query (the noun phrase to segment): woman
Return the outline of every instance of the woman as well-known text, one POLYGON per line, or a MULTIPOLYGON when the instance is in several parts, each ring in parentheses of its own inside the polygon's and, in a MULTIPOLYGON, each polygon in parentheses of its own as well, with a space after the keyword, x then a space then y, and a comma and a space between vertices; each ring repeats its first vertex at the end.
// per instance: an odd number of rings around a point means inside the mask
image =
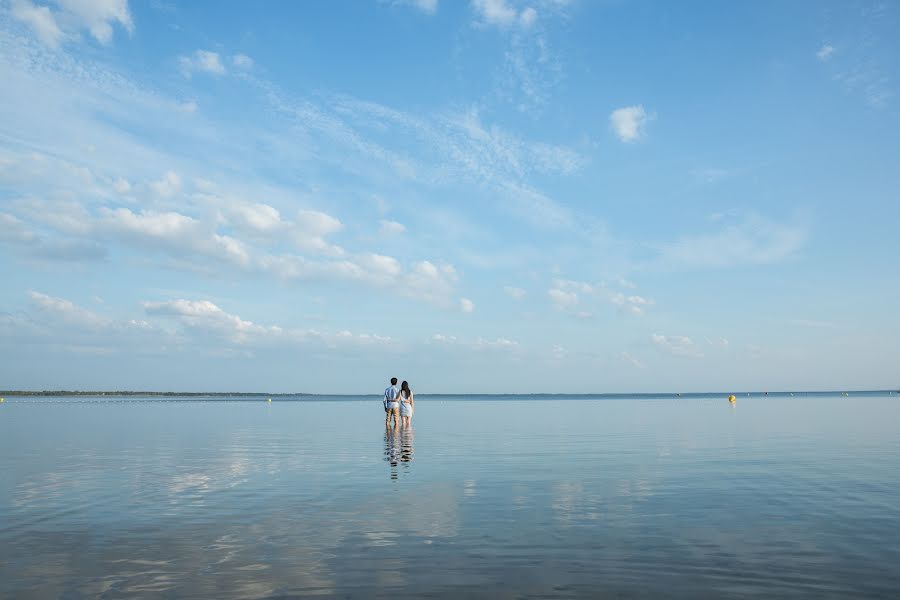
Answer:
POLYGON ((407 381, 402 381, 399 398, 400 402, 399 407, 403 426, 410 426, 414 408, 414 396, 409 386, 407 381))

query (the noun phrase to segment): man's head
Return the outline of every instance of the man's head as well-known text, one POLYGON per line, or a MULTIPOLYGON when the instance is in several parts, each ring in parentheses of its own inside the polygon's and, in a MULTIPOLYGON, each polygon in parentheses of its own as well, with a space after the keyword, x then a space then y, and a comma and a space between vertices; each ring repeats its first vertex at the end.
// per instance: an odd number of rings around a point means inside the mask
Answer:
POLYGON ((390 381, 391 385, 396 385, 398 381, 399 380, 395 377, 392 377, 390 381))

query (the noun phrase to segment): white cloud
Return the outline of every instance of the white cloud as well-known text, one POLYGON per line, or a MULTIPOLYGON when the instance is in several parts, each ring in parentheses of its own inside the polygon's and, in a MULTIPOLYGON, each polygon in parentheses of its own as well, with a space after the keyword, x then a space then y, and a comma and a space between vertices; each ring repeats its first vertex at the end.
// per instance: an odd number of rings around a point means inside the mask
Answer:
POLYGON ((443 344, 449 344, 456 343, 457 339, 456 336, 449 336, 441 334, 434 334, 431 338, 432 342, 443 344))
POLYGON ((159 196, 163 198, 169 198, 177 194, 181 191, 182 185, 181 179, 179 175, 173 171, 167 171, 160 180, 151 183, 150 186, 155 192, 159 196))
POLYGON ((620 108, 612 111, 609 118, 611 127, 616 135, 622 142, 629 143, 634 142, 646 136, 646 124, 656 116, 647 113, 642 105, 633 106, 620 108))
POLYGON ((30 243, 37 239, 37 235, 27 227, 25 223, 13 215, 5 213, 0 213, 0 242, 30 243))
POLYGON ((243 319, 236 315, 227 313, 211 301, 194 301, 179 299, 165 302, 144 302, 143 306, 148 315, 161 316, 172 316, 176 317, 187 326, 221 333, 237 343, 246 342, 250 336, 279 335, 283 330, 278 327, 264 327, 243 319))
POLYGON ((54 0, 57 10, 52 10, 50 6, 33 4, 30 0, 12 0, 11 13, 14 18, 27 24, 42 42, 51 47, 57 47, 62 41, 78 38, 81 30, 87 29, 98 42, 108 45, 113 35, 113 26, 117 24, 132 34, 134 27, 127 0, 54 0))
POLYGON ((198 105, 196 101, 189 101, 178 104, 178 110, 182 112, 190 114, 196 112, 198 108, 198 105))
POLYGON ((405 226, 398 222, 390 220, 379 220, 380 225, 379 232, 382 237, 386 237, 395 236, 403 233, 407 230, 405 226))
POLYGON ((830 45, 823 45, 816 53, 817 59, 821 62, 828 62, 832 57, 835 51, 834 47, 830 45))
POLYGON ((110 43, 113 33, 113 24, 119 24, 130 33, 134 31, 134 27, 127 0, 56 0, 66 16, 71 15, 79 25, 88 29, 95 39, 104 44, 110 43))
POLYGON ((174 319, 192 333, 208 336, 244 347, 259 347, 277 345, 299 346, 311 343, 333 348, 350 346, 363 347, 395 341, 388 336, 368 333, 355 334, 347 330, 341 330, 331 333, 310 329, 289 328, 276 325, 261 325, 227 312, 211 301, 207 300, 194 301, 183 299, 164 301, 147 301, 142 304, 147 315, 174 319))
POLYGON ((574 292, 570 292, 554 288, 547 291, 553 305, 558 309, 563 310, 574 307, 578 302, 578 295, 574 292))
POLYGON ((592 294, 595 290, 595 286, 589 283, 575 280, 557 279, 554 282, 554 288, 566 291, 575 292, 583 294, 592 294))
POLYGON ((239 229, 254 234, 265 234, 269 235, 287 228, 289 224, 283 221, 278 210, 271 206, 263 203, 233 202, 226 205, 224 209, 229 223, 239 229))
POLYGON ((690 338, 685 336, 667 336, 654 333, 651 337, 652 342, 660 349, 675 356, 697 358, 702 357, 703 354, 690 338))
POLYGON ((378 279, 386 281, 395 281, 402 273, 402 268, 398 260, 392 257, 373 253, 361 256, 357 258, 357 263, 370 275, 378 279))
POLYGON ((520 347, 519 342, 505 337, 499 337, 494 339, 479 337, 473 340, 465 340, 452 335, 434 334, 428 341, 428 343, 447 347, 455 347, 467 350, 514 350, 520 347))
POLYGON ((526 295, 526 291, 520 288, 511 286, 504 286, 503 290, 507 295, 515 300, 519 300, 523 299, 526 295))
POLYGON ((475 307, 474 303, 470 299, 464 298, 460 298, 460 310, 465 313, 471 313, 474 311, 475 307))
POLYGON ((194 253, 241 266, 248 266, 250 262, 250 253, 242 242, 232 237, 212 232, 206 225, 194 218, 177 212, 166 212, 144 211, 136 213, 126 208, 100 208, 99 218, 92 224, 96 232, 114 236, 125 242, 135 244, 152 244, 177 256, 194 253))
POLYGON ((610 301, 624 311, 630 314, 638 316, 642 315, 646 307, 652 305, 653 301, 637 295, 632 295, 626 296, 621 293, 615 293, 610 296, 610 301))
POLYGON ((32 291, 29 294, 33 305, 44 313, 60 319, 68 324, 83 327, 105 327, 111 321, 92 312, 82 308, 67 300, 32 291))
POLYGON ((505 27, 515 24, 519 19, 519 12, 508 4, 505 0, 472 0, 471 5, 477 16, 476 24, 505 27))
POLYGON ((64 33, 57 23, 55 16, 47 6, 36 6, 28 0, 12 0, 11 15, 16 19, 28 25, 42 42, 48 46, 56 48, 65 37, 64 33))
POLYGON ((343 255, 344 251, 341 247, 328 243, 325 238, 343 229, 343 225, 339 219, 320 211, 306 209, 298 212, 294 224, 294 241, 299 248, 328 255, 337 256, 343 255))
POLYGON ((487 339, 478 337, 473 344, 474 349, 513 349, 519 347, 519 342, 502 337, 494 339, 487 339))
POLYGON ((254 62, 252 58, 244 54, 238 53, 240 54, 235 54, 232 58, 232 64, 237 68, 246 70, 250 69, 254 66, 254 62))
POLYGON ((215 75, 223 75, 227 72, 218 53, 206 50, 196 50, 192 56, 183 56, 179 57, 179 65, 184 76, 190 78, 193 73, 198 71, 208 73, 215 75))
POLYGON ((709 346, 721 348, 727 348, 729 345, 729 341, 724 338, 716 338, 712 339, 708 338, 704 338, 709 346))

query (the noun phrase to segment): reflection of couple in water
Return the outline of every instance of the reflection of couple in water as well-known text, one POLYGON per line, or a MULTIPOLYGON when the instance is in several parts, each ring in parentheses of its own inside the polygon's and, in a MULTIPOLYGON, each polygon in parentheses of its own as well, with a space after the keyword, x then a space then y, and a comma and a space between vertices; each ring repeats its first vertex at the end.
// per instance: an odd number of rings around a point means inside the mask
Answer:
POLYGON ((410 427, 387 427, 384 432, 385 440, 385 455, 384 460, 390 464, 391 468, 391 479, 397 479, 399 475, 398 467, 408 469, 413 458, 414 450, 414 430, 410 427))
POLYGON ((407 381, 403 381, 399 391, 397 387, 396 388, 398 379, 395 377, 390 380, 391 385, 385 389, 383 403, 386 417, 385 421, 386 427, 402 425, 407 427, 411 426, 411 421, 414 410, 414 396, 407 381))

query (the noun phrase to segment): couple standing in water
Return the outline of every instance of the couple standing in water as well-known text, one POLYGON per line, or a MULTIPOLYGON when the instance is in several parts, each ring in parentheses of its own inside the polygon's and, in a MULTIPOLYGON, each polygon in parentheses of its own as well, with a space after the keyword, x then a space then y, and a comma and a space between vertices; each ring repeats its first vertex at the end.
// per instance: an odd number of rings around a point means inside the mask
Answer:
POLYGON ((385 389, 383 403, 386 417, 385 422, 386 426, 390 426, 392 422, 394 427, 401 423, 405 426, 411 426, 411 420, 414 410, 414 396, 407 381, 403 381, 399 390, 397 387, 398 378, 394 377, 390 381, 391 385, 385 389))

